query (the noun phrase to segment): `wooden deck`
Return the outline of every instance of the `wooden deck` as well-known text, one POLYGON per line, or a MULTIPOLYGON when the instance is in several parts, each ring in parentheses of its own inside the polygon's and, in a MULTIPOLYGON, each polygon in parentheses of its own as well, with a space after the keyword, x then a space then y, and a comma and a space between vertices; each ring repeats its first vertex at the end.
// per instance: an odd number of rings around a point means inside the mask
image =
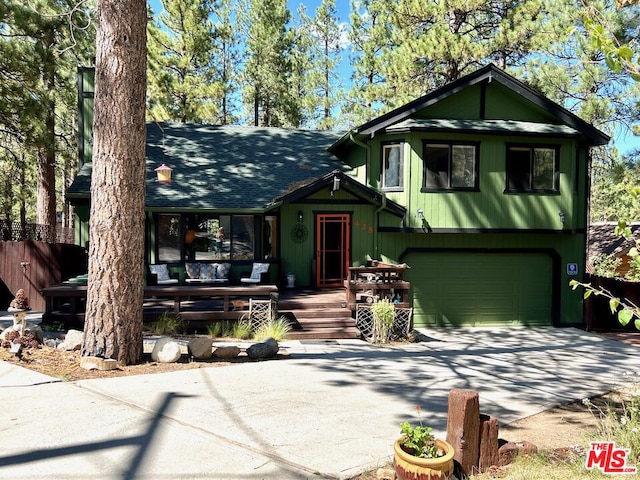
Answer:
MULTIPOLYGON (((347 306, 346 290, 342 288, 321 290, 301 289, 279 289, 274 285, 260 285, 219 286, 209 285, 170 285, 148 286, 144 288, 144 322, 153 321, 166 312, 175 313, 188 322, 190 330, 202 331, 212 322, 223 320, 237 320, 248 314, 249 299, 266 299, 275 298, 278 302, 278 315, 289 319, 294 328, 288 338, 295 339, 334 339, 359 337, 351 311, 347 306)), ((43 322, 63 322, 65 326, 83 328, 87 286, 79 284, 61 284, 41 290, 46 299, 46 309, 43 315, 43 322)))

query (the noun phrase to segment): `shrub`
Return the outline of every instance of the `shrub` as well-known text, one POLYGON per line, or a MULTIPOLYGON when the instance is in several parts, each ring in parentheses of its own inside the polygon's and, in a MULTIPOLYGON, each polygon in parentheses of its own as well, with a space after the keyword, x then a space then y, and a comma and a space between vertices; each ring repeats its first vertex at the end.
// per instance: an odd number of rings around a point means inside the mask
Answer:
POLYGON ((159 318, 148 325, 148 329, 152 334, 159 335, 171 335, 180 333, 184 333, 185 327, 185 322, 179 315, 165 311, 159 318))
POLYGON ((374 302, 371 308, 374 318, 373 341, 377 343, 385 343, 390 341, 392 333, 395 316, 395 308, 393 304, 386 299, 374 302))
POLYGON ((278 341, 283 340, 292 329, 290 324, 286 317, 281 317, 277 319, 272 319, 264 323, 259 327, 258 327, 254 333, 254 339, 260 341, 270 337, 278 341))

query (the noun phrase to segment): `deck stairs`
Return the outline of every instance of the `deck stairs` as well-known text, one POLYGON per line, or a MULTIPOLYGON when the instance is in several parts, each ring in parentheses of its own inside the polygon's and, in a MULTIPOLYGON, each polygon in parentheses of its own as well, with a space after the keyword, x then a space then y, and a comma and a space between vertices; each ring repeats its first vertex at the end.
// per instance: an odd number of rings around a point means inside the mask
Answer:
POLYGON ((330 290, 305 290, 287 291, 281 290, 280 298, 278 304, 278 314, 291 320, 294 328, 286 337, 293 340, 352 339, 359 338, 360 334, 355 325, 351 310, 346 307, 346 293, 344 289, 334 289, 330 290))

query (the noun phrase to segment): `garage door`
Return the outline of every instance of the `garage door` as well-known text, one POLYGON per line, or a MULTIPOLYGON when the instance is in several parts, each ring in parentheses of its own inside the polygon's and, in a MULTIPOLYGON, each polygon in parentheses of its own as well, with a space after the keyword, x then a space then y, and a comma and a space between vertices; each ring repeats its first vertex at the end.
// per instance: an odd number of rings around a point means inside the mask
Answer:
POLYGON ((410 267, 405 276, 411 282, 413 301, 415 326, 548 325, 552 325, 552 258, 543 253, 439 253, 412 253, 406 260, 410 267))

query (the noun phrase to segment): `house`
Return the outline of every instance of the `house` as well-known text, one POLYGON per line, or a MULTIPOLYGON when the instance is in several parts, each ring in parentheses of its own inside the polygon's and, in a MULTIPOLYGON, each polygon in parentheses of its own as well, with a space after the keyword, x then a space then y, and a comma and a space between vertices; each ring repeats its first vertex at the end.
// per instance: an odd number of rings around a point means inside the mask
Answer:
MULTIPOLYGON (((184 280, 186 261, 229 261, 232 283, 249 271, 254 261, 269 262, 271 281, 283 286, 286 274, 295 274, 296 286, 320 288, 342 286, 350 266, 361 266, 373 259, 410 266, 403 274, 411 286, 408 296, 415 326, 499 325, 582 325, 582 293, 569 288, 571 278, 581 279, 585 271, 589 148, 607 143, 610 137, 491 64, 346 133, 150 123, 147 129, 147 263, 165 263, 184 280), (172 168, 172 182, 156 182, 154 170, 164 165, 172 168)), ((92 116, 92 71, 80 70, 80 154, 83 165, 67 195, 77 211, 77 242, 82 246, 88 239, 90 160, 90 124, 92 116)))
POLYGON ((630 223, 627 225, 631 232, 631 237, 627 238, 616 234, 616 230, 617 222, 596 222, 589 225, 586 272, 593 273, 593 268, 594 262, 598 257, 605 256, 615 259, 620 259, 620 263, 615 270, 616 276, 623 277, 628 273, 630 266, 630 258, 629 253, 632 248, 636 247, 636 243, 640 240, 640 223, 630 223))

